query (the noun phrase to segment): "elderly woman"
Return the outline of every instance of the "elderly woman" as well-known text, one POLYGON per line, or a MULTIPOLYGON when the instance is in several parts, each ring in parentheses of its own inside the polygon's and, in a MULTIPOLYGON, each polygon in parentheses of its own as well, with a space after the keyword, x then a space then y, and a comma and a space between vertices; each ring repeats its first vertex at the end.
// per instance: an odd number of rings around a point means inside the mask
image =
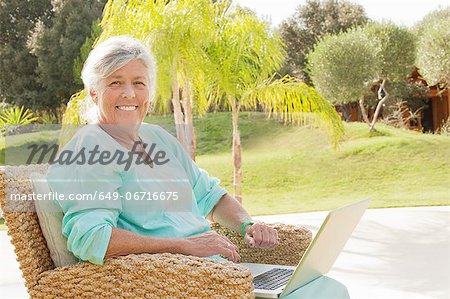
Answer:
POLYGON ((82 72, 82 80, 98 110, 98 122, 81 128, 64 148, 64 153, 73 152, 71 164, 57 163, 50 166, 47 176, 51 190, 65 195, 65 200, 59 202, 64 212, 63 233, 67 238, 68 249, 79 259, 101 265, 105 258, 128 254, 169 252, 202 257, 215 257, 222 256, 233 262, 239 262, 239 254, 236 247, 225 237, 211 231, 209 221, 213 221, 242 234, 248 246, 270 248, 279 244, 276 231, 263 224, 254 223, 244 208, 219 185, 219 180, 211 177, 196 165, 174 137, 158 126, 142 123, 155 93, 155 65, 153 57, 142 43, 132 37, 119 36, 110 38, 97 46, 89 55, 82 72), (124 157, 138 157, 130 163, 130 159, 123 161, 124 157), (91 153, 87 159, 85 153, 91 153), (75 201, 74 194, 78 195, 75 201))

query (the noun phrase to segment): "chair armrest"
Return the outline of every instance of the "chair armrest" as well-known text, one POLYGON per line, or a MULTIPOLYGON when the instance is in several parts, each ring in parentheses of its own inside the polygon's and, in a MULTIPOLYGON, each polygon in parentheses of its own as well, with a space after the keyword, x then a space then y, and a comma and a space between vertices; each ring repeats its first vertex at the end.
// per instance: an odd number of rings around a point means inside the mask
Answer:
POLYGON ((312 236, 312 232, 305 227, 281 224, 266 224, 269 226, 277 230, 280 242, 278 246, 272 249, 266 249, 252 248, 248 247, 244 240, 243 236, 216 223, 212 224, 212 228, 220 234, 224 235, 232 242, 239 247, 239 253, 241 257, 241 262, 252 263, 277 264, 282 265, 289 265, 293 266, 297 265, 306 250, 311 242, 312 236))
POLYGON ((84 262, 47 271, 41 274, 36 285, 30 292, 31 298, 168 298, 254 298, 253 293, 252 277, 250 271, 233 263, 176 254, 162 253, 164 254, 132 254, 125 256, 110 258, 105 260, 103 266, 94 265, 88 262, 84 262))

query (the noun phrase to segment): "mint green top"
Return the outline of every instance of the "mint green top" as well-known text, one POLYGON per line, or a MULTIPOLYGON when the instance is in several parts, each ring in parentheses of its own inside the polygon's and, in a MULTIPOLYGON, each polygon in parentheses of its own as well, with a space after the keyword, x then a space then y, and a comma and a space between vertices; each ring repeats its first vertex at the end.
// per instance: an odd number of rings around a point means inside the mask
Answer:
POLYGON ((279 298, 288 299, 327 299, 331 298, 336 299, 350 299, 350 297, 347 288, 342 283, 326 276, 322 276, 301 287, 289 294, 279 298))
POLYGON ((79 259, 102 265, 113 227, 124 229, 146 236, 163 237, 186 237, 202 233, 210 230, 209 222, 205 218, 226 192, 219 184, 219 179, 209 177, 207 173, 198 167, 184 150, 178 140, 157 125, 141 124, 139 134, 143 142, 156 147, 149 155, 155 161, 153 166, 134 163, 127 169, 124 163, 111 162, 104 165, 97 163, 87 163, 89 154, 97 145, 99 153, 96 158, 106 152, 114 153, 122 152, 128 155, 129 151, 104 131, 97 125, 88 125, 79 130, 64 148, 59 157, 60 161, 73 160, 70 165, 57 163, 50 166, 47 175, 48 184, 51 190, 65 196, 65 200, 58 201, 64 213, 62 231, 67 238, 67 248, 79 259), (164 164, 156 165, 158 151, 166 154, 160 161, 169 161, 164 164), (91 200, 68 200, 71 196, 90 196, 91 200))

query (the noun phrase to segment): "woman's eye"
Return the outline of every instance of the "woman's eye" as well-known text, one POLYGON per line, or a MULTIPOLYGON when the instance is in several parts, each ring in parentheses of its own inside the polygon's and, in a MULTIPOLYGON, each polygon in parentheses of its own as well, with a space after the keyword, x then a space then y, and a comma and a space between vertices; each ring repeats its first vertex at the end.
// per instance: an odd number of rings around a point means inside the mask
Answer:
POLYGON ((141 85, 145 86, 145 83, 141 81, 137 81, 133 83, 136 85, 141 85))
POLYGON ((110 83, 109 86, 116 86, 120 85, 120 81, 114 81, 110 83))

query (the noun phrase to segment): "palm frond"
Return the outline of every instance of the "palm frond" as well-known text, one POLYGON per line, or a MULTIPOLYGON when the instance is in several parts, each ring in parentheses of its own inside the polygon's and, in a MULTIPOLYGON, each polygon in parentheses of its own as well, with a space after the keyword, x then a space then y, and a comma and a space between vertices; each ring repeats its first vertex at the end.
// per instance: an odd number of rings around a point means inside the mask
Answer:
POLYGON ((278 117, 285 122, 300 125, 305 125, 316 126, 323 129, 327 132, 333 146, 337 147, 339 142, 343 136, 345 131, 341 120, 335 109, 328 101, 324 99, 311 87, 292 77, 286 76, 281 79, 274 80, 272 79, 263 81, 245 94, 242 103, 243 107, 250 108, 254 108, 261 104, 270 117, 278 117))
POLYGON ((78 127, 87 124, 90 117, 88 115, 93 109, 94 104, 88 96, 86 89, 80 91, 72 96, 67 105, 67 107, 62 120, 62 127, 60 132, 59 141, 59 145, 61 149, 73 136, 76 132, 78 127))

